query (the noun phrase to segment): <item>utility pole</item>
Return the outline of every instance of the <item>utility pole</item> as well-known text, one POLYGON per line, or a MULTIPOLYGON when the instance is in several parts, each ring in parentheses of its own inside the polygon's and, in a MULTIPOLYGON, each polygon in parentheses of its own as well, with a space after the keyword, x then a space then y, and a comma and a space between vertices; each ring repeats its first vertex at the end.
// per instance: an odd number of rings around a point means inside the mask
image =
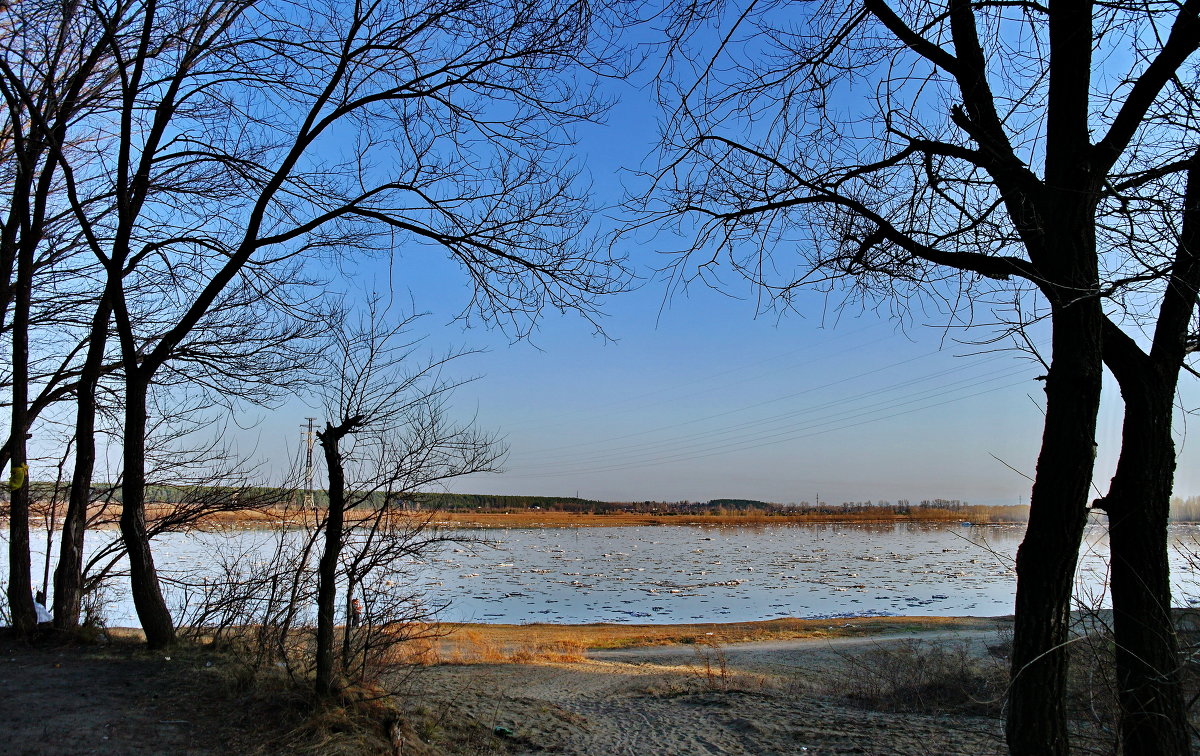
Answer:
POLYGON ((313 458, 314 436, 314 417, 307 417, 307 426, 301 425, 306 449, 305 482, 305 492, 302 504, 302 508, 315 509, 315 504, 313 490, 313 458))

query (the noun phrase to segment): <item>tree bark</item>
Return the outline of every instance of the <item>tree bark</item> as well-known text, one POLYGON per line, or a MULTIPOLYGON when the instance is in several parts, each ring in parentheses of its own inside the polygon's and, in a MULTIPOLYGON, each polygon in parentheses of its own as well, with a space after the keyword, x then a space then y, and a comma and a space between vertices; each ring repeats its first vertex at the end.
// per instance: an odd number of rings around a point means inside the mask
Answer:
POLYGON ((336 428, 329 426, 318 435, 326 461, 328 476, 328 505, 325 529, 325 540, 318 567, 318 576, 316 656, 316 673, 315 688, 318 695, 329 696, 336 692, 333 680, 336 591, 337 566, 344 540, 345 481, 339 442, 346 432, 344 424, 336 428))
POLYGON ((1105 324, 1104 360, 1119 384, 1125 405, 1121 455, 1107 495, 1095 504, 1109 515, 1110 575, 1120 717, 1119 728, 1122 751, 1127 756, 1175 756, 1191 753, 1189 726, 1181 688, 1178 643, 1172 618, 1167 527, 1176 461, 1172 436, 1173 402, 1180 371, 1188 351, 1189 332, 1200 285, 1200 150, 1196 152, 1189 170, 1183 205, 1181 234, 1148 354, 1111 322, 1105 324))
POLYGON ((1087 515, 1088 489, 1091 482, 1095 450, 1094 438, 1101 386, 1101 312, 1098 299, 1086 298, 1070 304, 1053 306, 1053 358, 1046 379, 1046 419, 1030 506, 1030 520, 1016 559, 1017 585, 1009 707, 1005 730, 1012 756, 1066 756, 1069 751, 1065 706, 1068 632, 1076 562, 1087 515))
MULTIPOLYGON (((16 248, 16 280, 13 289, 13 316, 11 332, 12 354, 12 406, 10 416, 10 477, 11 481, 9 516, 9 577, 6 591, 14 628, 23 635, 31 632, 37 623, 32 591, 29 518, 30 502, 30 485, 27 462, 27 436, 29 429, 29 337, 34 249, 28 238, 22 238, 19 245, 16 240, 16 221, 12 213, 3 235, 3 246, 16 248)), ((25 171, 19 168, 17 178, 23 188, 25 171)), ((28 195, 19 189, 19 201, 28 202, 28 195)))
POLYGON ((130 568, 131 587, 135 608, 150 647, 159 648, 173 644, 177 638, 169 610, 162 595, 147 534, 145 514, 145 438, 146 434, 148 381, 135 374, 126 376, 126 401, 124 431, 122 502, 120 529, 127 552, 130 568))
POLYGON ((1174 756, 1190 753, 1190 739, 1180 685, 1178 645, 1170 610, 1171 601, 1167 528, 1175 459, 1171 430, 1174 381, 1163 381, 1157 370, 1148 370, 1137 387, 1123 381, 1121 387, 1126 406, 1121 457, 1109 491, 1100 505, 1108 512, 1111 561, 1110 575, 1119 705, 1121 752, 1126 756, 1174 756))
POLYGON ((54 574, 54 627, 62 629, 74 628, 79 624, 83 591, 83 555, 88 506, 91 500, 91 490, 96 454, 95 442, 96 392, 102 371, 111 307, 107 290, 98 305, 92 321, 87 355, 78 380, 75 437, 76 452, 67 508, 62 527, 59 561, 54 574))

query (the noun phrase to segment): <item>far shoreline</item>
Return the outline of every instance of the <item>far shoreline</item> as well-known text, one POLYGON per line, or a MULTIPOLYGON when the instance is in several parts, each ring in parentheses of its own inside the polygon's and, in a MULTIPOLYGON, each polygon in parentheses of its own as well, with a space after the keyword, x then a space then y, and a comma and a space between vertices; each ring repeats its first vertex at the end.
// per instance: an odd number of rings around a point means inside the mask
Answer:
MULTIPOLYGON (((808 513, 786 514, 771 513, 721 514, 650 514, 630 512, 598 513, 582 513, 544 510, 497 513, 478 513, 425 510, 396 513, 396 517, 429 520, 430 524, 438 527, 491 529, 508 528, 588 528, 650 526, 749 526, 828 524, 832 525, 869 524, 885 525, 903 523, 958 525, 1004 525, 1023 526, 1025 521, 973 518, 968 516, 952 517, 915 514, 871 515, 808 513)), ((295 510, 270 509, 215 513, 203 519, 203 524, 248 527, 289 527, 301 524, 302 515, 295 510)), ((362 517, 373 517, 374 511, 362 509, 362 517)), ((152 518, 156 512, 152 504, 146 513, 152 518)))

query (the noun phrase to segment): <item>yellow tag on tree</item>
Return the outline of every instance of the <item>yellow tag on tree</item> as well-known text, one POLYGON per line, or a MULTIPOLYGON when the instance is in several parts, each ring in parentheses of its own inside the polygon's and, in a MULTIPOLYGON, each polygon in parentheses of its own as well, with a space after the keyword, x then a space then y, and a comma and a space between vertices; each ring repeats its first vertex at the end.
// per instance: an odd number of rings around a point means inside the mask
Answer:
POLYGON ((26 481, 28 470, 28 464, 22 464, 14 467, 11 475, 9 485, 10 491, 16 491, 22 488, 26 481))

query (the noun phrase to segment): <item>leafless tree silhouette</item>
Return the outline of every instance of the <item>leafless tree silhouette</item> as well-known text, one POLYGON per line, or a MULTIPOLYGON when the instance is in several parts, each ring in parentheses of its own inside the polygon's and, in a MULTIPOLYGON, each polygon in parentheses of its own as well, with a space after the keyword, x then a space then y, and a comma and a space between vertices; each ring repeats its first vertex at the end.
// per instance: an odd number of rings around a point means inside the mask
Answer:
MULTIPOLYGON (((145 521, 144 445, 149 389, 177 364, 195 357, 199 334, 226 331, 227 311, 242 302, 296 302, 292 276, 308 261, 383 254, 409 244, 413 255, 440 249, 461 266, 474 296, 464 315, 506 327, 521 337, 545 307, 596 315, 599 298, 624 286, 625 270, 582 238, 590 214, 569 159, 570 125, 598 117, 606 107, 586 78, 611 69, 611 52, 601 35, 606 6, 553 0, 404 2, 172 1, 78 7, 99 32, 94 46, 104 64, 108 108, 100 116, 68 123, 90 148, 82 159, 67 149, 71 134, 56 137, 34 91, 17 71, 7 77, 16 100, 47 138, 47 150, 63 178, 62 200, 103 273, 92 332, 115 334, 123 408, 122 532, 130 559, 133 598, 151 646, 172 642, 175 631, 158 584, 145 521)), ((223 388, 242 371, 205 369, 223 388)))
MULTIPOLYGON (((383 324, 373 308, 358 325, 338 332, 329 355, 329 383, 325 389, 325 427, 317 433, 326 465, 328 504, 320 524, 324 536, 319 550, 315 658, 315 686, 319 695, 335 693, 335 636, 338 583, 344 586, 347 626, 368 620, 367 628, 385 631, 390 618, 384 601, 366 601, 367 616, 355 619, 354 604, 365 581, 399 557, 416 555, 433 544, 424 534, 430 529, 427 515, 414 521, 401 516, 401 506, 431 486, 470 473, 495 470, 505 451, 496 438, 448 420, 445 403, 456 384, 440 377, 443 366, 462 353, 451 353, 414 368, 413 344, 403 339, 410 319, 391 329, 383 324)), ((352 628, 346 628, 341 657, 343 668, 355 658, 352 628)))
MULTIPOLYGON (((1113 526, 1128 526, 1128 537, 1114 531, 1114 564, 1127 559, 1147 596, 1117 614, 1158 606, 1142 623, 1143 631, 1117 638, 1130 652, 1120 658, 1129 690, 1122 723, 1126 753, 1186 753, 1190 748, 1174 668, 1165 557, 1166 498, 1171 482, 1170 399, 1195 305, 1194 251, 1180 211, 1199 136, 1192 61, 1200 40, 1199 4, 1052 2, 887 2, 729 3, 719 0, 674 3, 665 17, 667 47, 662 94, 668 108, 660 164, 649 191, 632 205, 638 214, 634 227, 672 228, 690 239, 669 269, 676 285, 731 269, 785 308, 799 291, 853 281, 852 295, 887 299, 915 292, 944 293, 957 313, 997 287, 1014 286, 1039 298, 1037 317, 1049 321, 1053 348, 1045 379, 1046 417, 1026 536, 1017 558, 1017 614, 1007 732, 1013 754, 1066 754, 1068 743, 1063 697, 1073 574, 1087 516, 1103 361, 1123 360, 1111 342, 1135 343, 1121 330, 1148 297, 1163 299, 1163 350, 1154 358, 1152 430, 1137 437, 1128 422, 1126 444, 1152 443, 1156 484, 1125 502, 1106 496, 1113 526)), ((1127 401, 1147 385, 1141 378, 1121 384, 1127 401)), ((1131 595, 1114 574, 1114 603, 1131 595)), ((1131 353, 1125 373, 1148 366, 1131 353)))

